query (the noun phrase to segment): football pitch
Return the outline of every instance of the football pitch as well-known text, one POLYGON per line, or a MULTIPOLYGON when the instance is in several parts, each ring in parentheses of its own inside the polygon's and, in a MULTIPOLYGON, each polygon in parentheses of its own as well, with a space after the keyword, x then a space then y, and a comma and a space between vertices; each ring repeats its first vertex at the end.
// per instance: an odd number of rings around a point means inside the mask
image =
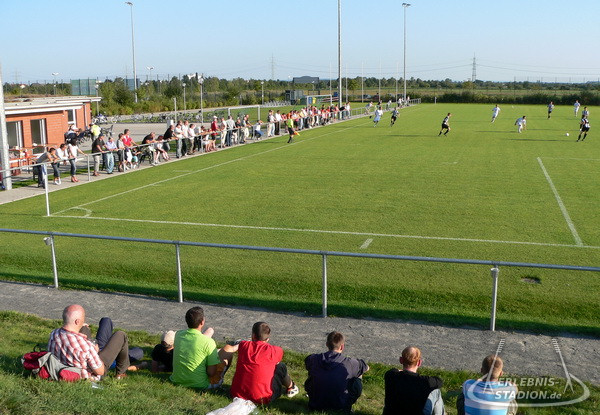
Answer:
MULTIPOLYGON (((549 120, 544 106, 504 106, 495 124, 490 122, 492 105, 458 104, 420 105, 402 109, 396 125, 390 128, 388 112, 376 128, 368 116, 302 132, 291 145, 284 136, 181 161, 51 193, 52 217, 46 217, 43 195, 0 206, 1 227, 204 242, 353 252, 594 266, 600 265, 600 213, 597 204, 600 193, 600 138, 595 136, 594 117, 600 108, 590 107, 592 128, 585 142, 576 142, 580 122, 570 107, 557 107, 549 120), (440 122, 449 111, 451 131, 447 136, 438 136, 440 122), (526 114, 527 130, 518 135, 514 121, 526 114)), ((490 267, 466 265, 329 257, 329 314, 411 319, 450 324, 466 324, 487 327, 491 303, 490 267)), ((182 247, 184 298, 217 303, 250 305, 319 315, 321 307, 321 260, 318 256, 182 247)), ((504 267, 500 269, 498 327, 587 333, 600 336, 598 301, 600 276, 596 273, 504 267)), ((174 249, 169 246, 59 238, 56 245, 61 286, 144 293, 174 297, 176 293, 174 249)), ((1 278, 50 283, 49 250, 37 237, 3 234, 0 243, 1 278)))

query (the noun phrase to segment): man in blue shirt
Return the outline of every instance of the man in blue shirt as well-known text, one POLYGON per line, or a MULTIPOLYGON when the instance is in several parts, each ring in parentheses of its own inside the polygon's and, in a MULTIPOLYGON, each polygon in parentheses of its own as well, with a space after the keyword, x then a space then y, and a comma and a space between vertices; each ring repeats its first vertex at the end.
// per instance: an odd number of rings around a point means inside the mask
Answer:
POLYGON ((516 397, 518 392, 517 387, 509 381, 501 381, 500 378, 503 373, 503 360, 497 355, 489 355, 483 360, 481 372, 484 376, 476 380, 468 380, 463 384, 462 391, 457 400, 457 409, 459 415, 513 415, 517 413, 516 397))
POLYGON ((326 343, 328 351, 324 353, 312 354, 305 359, 305 366, 308 372, 308 377, 305 383, 305 389, 309 397, 309 409, 322 411, 331 410, 339 410, 350 412, 352 406, 362 394, 362 385, 361 376, 370 369, 364 360, 345 357, 341 355, 345 347, 345 339, 342 333, 334 331, 328 334, 326 343))

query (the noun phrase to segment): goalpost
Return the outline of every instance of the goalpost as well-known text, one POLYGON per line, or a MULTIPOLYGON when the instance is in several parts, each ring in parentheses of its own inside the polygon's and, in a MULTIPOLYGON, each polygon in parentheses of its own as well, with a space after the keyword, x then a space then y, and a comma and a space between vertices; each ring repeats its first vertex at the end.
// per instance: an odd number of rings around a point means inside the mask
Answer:
POLYGON ((246 105, 244 106, 229 107, 228 106, 227 111, 228 116, 232 115, 234 119, 238 116, 242 114, 250 114, 251 119, 253 119, 253 115, 255 115, 250 112, 250 110, 255 109, 257 114, 256 118, 260 120, 261 110, 260 112, 261 106, 259 105, 246 105), (235 111, 232 114, 232 110, 245 110, 247 111, 238 111, 236 114, 235 111))

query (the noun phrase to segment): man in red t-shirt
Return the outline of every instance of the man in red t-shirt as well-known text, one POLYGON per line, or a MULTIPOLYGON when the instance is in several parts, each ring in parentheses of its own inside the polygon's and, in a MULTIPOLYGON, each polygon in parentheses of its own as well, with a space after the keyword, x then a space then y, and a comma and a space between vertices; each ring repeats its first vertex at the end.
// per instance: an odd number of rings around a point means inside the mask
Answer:
POLYGON ((231 396, 253 401, 256 404, 268 404, 279 397, 283 393, 289 397, 293 397, 300 391, 288 374, 286 365, 281 362, 283 355, 283 349, 269 344, 270 328, 266 322, 256 322, 252 328, 252 341, 241 341, 238 348, 238 361, 231 388, 231 396))

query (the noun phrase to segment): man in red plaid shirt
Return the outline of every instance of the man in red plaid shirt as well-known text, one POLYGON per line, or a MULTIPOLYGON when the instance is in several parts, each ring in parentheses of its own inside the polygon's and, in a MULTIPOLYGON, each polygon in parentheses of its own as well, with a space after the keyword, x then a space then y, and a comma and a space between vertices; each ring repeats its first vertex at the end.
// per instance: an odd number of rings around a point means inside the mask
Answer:
POLYGON ((100 352, 97 345, 91 341, 91 332, 85 322, 85 311, 81 305, 70 305, 63 310, 63 327, 52 331, 48 344, 48 351, 58 358, 65 365, 81 368, 82 378, 90 378, 94 380, 99 380, 101 376, 105 375, 112 362, 116 360, 117 379, 127 376, 126 371, 129 365, 128 348, 128 338, 124 332, 118 331, 114 333, 105 347, 100 352))

